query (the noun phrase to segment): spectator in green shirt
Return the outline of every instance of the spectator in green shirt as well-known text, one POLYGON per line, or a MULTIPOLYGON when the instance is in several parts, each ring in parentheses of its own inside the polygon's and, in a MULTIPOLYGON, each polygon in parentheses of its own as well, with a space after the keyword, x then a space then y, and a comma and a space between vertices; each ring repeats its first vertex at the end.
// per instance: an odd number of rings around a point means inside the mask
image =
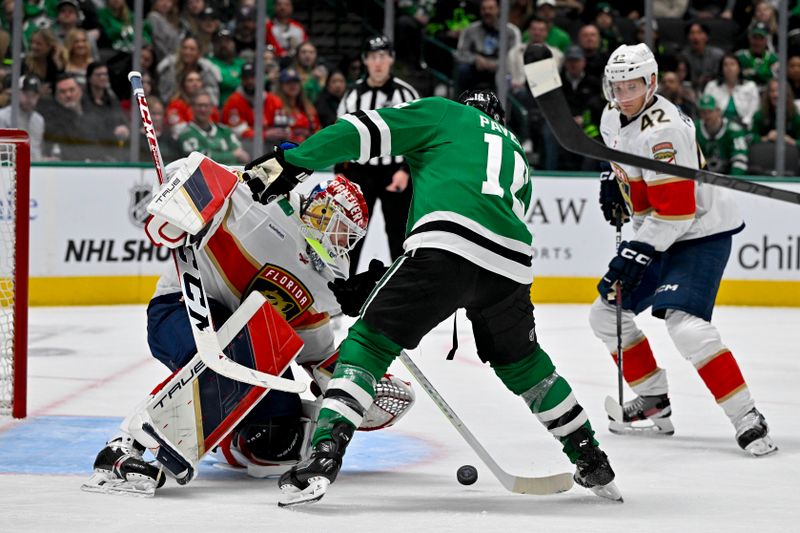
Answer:
POLYGON ((189 125, 179 136, 178 141, 185 156, 196 150, 219 163, 231 165, 240 164, 249 161, 249 154, 242 149, 240 141, 230 129, 224 126, 215 124, 211 119, 211 113, 214 106, 211 96, 206 90, 200 90, 193 97, 192 102, 193 120, 189 125))
POLYGON ((213 40, 213 54, 209 56, 209 60, 219 69, 221 79, 218 86, 220 94, 219 101, 219 108, 222 108, 230 95, 236 90, 240 83, 240 73, 245 60, 236 56, 236 44, 232 34, 229 30, 223 29, 216 34, 213 40))
POLYGON ((777 68, 778 58, 775 53, 768 49, 768 42, 770 34, 769 27, 763 22, 759 21, 750 26, 748 36, 750 45, 748 49, 740 50, 735 54, 741 65, 744 78, 755 82, 760 86, 764 86, 767 82, 773 78, 773 69, 777 68))
MULTIPOLYGON (((133 53, 134 41, 133 16, 125 1, 126 0, 107 0, 105 7, 98 10, 98 19, 102 31, 101 46, 109 46, 115 50, 129 53, 133 53)), ((150 43, 151 41, 149 24, 145 23, 143 27, 143 42, 150 43)))
POLYGON ((571 43, 571 40, 567 32, 560 28, 554 25, 554 21, 556 14, 556 0, 537 0, 537 16, 547 22, 549 30, 546 40, 546 44, 553 46, 564 52, 571 43))
POLYGON ((700 120, 696 122, 696 136, 698 145, 706 159, 708 169, 712 171, 741 176, 747 174, 748 160, 748 153, 747 132, 737 123, 724 118, 713 96, 706 94, 700 100, 698 105, 700 120))

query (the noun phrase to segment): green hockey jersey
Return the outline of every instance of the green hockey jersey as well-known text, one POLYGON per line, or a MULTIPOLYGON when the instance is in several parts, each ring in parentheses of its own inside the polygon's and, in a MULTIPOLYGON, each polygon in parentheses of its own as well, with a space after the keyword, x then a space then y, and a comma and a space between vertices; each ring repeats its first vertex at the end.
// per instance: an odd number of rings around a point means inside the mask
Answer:
POLYGON ((239 163, 236 158, 235 153, 241 146, 240 142, 230 129, 220 125, 212 124, 210 130, 204 131, 195 122, 191 122, 181 133, 178 138, 178 142, 184 154, 187 155, 193 151, 197 151, 202 153, 220 164, 235 165, 239 163))
POLYGON ((287 162, 306 168, 319 169, 351 159, 365 164, 372 156, 403 155, 409 165, 414 191, 407 226, 406 251, 422 248, 436 248, 450 251, 486 269, 522 283, 530 283, 532 279, 531 234, 523 219, 530 203, 532 190, 526 156, 517 139, 509 130, 478 110, 440 97, 431 97, 401 104, 395 107, 345 114, 334 124, 313 135, 300 146, 285 153, 287 162))
POLYGON ((748 151, 747 132, 736 123, 723 118, 723 124, 719 131, 713 136, 708 133, 701 121, 696 121, 696 136, 698 144, 706 160, 708 169, 712 171, 741 176, 747 174, 748 162, 748 151))

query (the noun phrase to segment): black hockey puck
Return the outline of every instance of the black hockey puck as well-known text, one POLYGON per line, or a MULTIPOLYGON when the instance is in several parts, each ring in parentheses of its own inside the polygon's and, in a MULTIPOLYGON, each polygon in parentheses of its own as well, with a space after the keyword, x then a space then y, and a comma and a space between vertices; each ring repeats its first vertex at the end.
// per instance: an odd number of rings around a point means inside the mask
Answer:
POLYGON ((471 465, 462 465, 457 471, 457 479, 460 484, 465 485, 469 485, 473 484, 477 481, 478 475, 477 469, 471 465))

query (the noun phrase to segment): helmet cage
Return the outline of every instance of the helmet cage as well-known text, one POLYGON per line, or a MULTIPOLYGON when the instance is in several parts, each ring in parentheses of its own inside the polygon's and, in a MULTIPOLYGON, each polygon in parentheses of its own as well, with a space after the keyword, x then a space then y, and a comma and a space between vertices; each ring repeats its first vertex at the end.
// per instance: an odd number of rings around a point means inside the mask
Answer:
POLYGON ((367 225, 366 205, 359 188, 344 178, 337 176, 334 180, 322 182, 316 186, 305 200, 301 209, 301 218, 310 231, 312 237, 318 240, 327 253, 338 263, 349 260, 349 252, 366 233, 367 225))
POLYGON ((614 93, 613 83, 638 79, 643 79, 645 83, 644 100, 642 107, 636 113, 640 112, 658 89, 657 79, 658 65, 652 53, 644 43, 634 46, 622 45, 614 51, 605 68, 602 82, 603 92, 606 99, 613 106, 619 108, 621 101, 614 93))

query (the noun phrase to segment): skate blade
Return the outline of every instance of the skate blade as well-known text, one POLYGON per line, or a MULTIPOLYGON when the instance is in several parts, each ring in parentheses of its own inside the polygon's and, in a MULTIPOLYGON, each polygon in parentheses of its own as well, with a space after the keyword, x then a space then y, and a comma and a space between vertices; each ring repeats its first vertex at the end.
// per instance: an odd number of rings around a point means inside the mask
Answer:
POLYGON ((137 497, 153 497, 155 493, 156 487, 154 482, 142 480, 134 481, 128 481, 117 478, 113 475, 100 472, 95 472, 91 478, 81 485, 83 491, 95 493, 127 495, 137 497))
POLYGON ((744 449, 754 457, 762 457, 773 454, 778 451, 778 448, 769 436, 766 436, 760 439, 757 439, 747 445, 748 446, 744 449))
POLYGON ((589 489, 596 495, 603 498, 622 503, 624 502, 623 497, 621 493, 613 481, 603 486, 596 486, 589 489))
POLYGON ((278 501, 278 507, 288 507, 317 502, 324 496, 330 483, 329 479, 322 477, 317 478, 313 478, 309 480, 309 486, 302 490, 299 490, 295 487, 291 485, 285 485, 281 487, 282 494, 278 501))
POLYGON ((613 419, 609 421, 609 431, 615 434, 622 435, 651 436, 670 436, 674 435, 674 426, 669 418, 660 418, 629 422, 619 422, 613 419))

